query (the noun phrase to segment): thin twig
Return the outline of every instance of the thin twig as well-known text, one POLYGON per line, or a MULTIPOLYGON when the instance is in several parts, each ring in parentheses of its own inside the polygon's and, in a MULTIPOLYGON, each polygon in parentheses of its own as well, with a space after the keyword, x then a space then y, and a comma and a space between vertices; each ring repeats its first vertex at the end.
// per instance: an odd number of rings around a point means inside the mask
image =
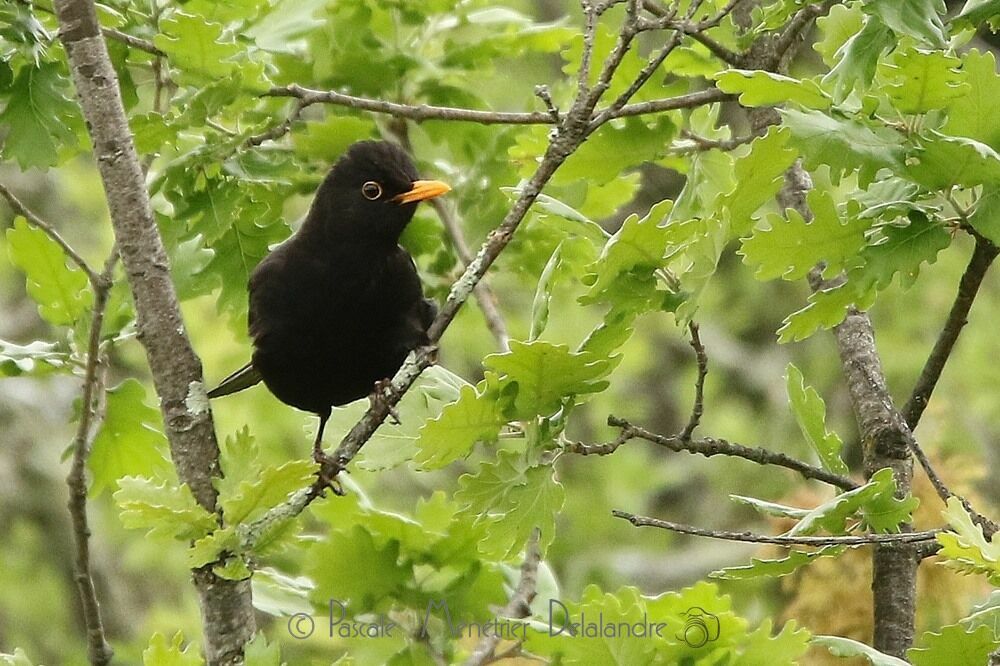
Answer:
POLYGON ((132 48, 143 51, 161 58, 168 55, 157 47, 151 42, 128 34, 113 28, 107 27, 102 27, 101 30, 105 37, 123 43, 132 48))
MULTIPOLYGON (((750 447, 730 442, 724 439, 708 437, 684 441, 679 435, 663 435, 654 433, 614 416, 608 416, 608 425, 623 429, 619 438, 622 443, 633 438, 643 439, 676 452, 685 451, 710 457, 714 455, 724 455, 741 458, 762 465, 780 466, 797 472, 805 478, 821 481, 845 490, 857 489, 860 485, 851 479, 828 471, 783 454, 758 447, 750 447)), ((571 452, 584 453, 579 447, 584 445, 572 445, 567 449, 571 452)))
POLYGON ((908 544, 929 542, 934 541, 942 529, 938 529, 921 532, 835 536, 775 536, 758 534, 747 531, 737 532, 702 528, 634 514, 614 509, 611 513, 616 517, 624 519, 637 527, 650 526, 690 535, 732 541, 769 544, 788 546, 856 546, 878 544, 908 544))
POLYGON ((680 154, 717 149, 723 151, 729 151, 753 141, 760 134, 754 133, 745 136, 735 137, 728 139, 708 139, 683 128, 680 132, 681 137, 686 140, 686 144, 679 141, 674 143, 671 148, 671 153, 680 154))
POLYGON ((700 330, 697 323, 693 321, 689 322, 690 344, 696 354, 697 368, 697 377, 695 385, 695 396, 691 413, 688 423, 678 437, 683 441, 690 441, 693 433, 700 423, 704 410, 704 385, 706 376, 708 372, 708 357, 700 338, 700 330))
POLYGON ((555 124, 558 124, 562 122, 562 118, 558 108, 552 99, 550 89, 545 85, 536 85, 534 89, 534 93, 545 105, 547 110, 555 124))
MULTIPOLYGON (((539 528, 535 527, 527 542, 525 558, 521 566, 519 582, 508 602, 497 614, 497 618, 514 619, 522 619, 531 615, 530 605, 537 593, 537 574, 541 557, 539 528)), ((495 661, 497 656, 495 651, 501 639, 497 633, 493 632, 483 636, 468 659, 464 662, 464 666, 481 666, 495 661)))
POLYGON ((776 67, 795 42, 805 31, 814 19, 826 14, 837 3, 841 0, 824 0, 821 2, 807 5, 798 11, 786 25, 778 32, 774 43, 770 45, 773 55, 772 65, 776 67))
POLYGON ((735 66, 741 65, 742 56, 724 46, 706 34, 705 31, 718 26, 721 22, 742 0, 732 2, 711 18, 701 22, 695 23, 674 20, 672 12, 653 0, 643 0, 643 8, 662 20, 658 22, 661 27, 679 30, 684 34, 701 43, 712 53, 725 63, 735 66))
POLYGON ((90 565, 89 539, 91 532, 88 524, 86 466, 90 451, 104 417, 105 392, 104 377, 104 355, 101 349, 101 333, 112 283, 111 279, 117 260, 117 253, 114 249, 106 262, 99 281, 94 283, 94 302, 91 320, 81 401, 81 414, 72 447, 73 453, 71 468, 66 480, 69 491, 68 508, 71 519, 76 550, 74 565, 74 578, 80 596, 83 618, 87 633, 89 662, 95 666, 101 666, 110 663, 114 652, 107 640, 90 565))
MULTIPOLYGON (((551 125, 557 123, 549 112, 501 112, 429 105, 410 105, 343 94, 335 91, 323 91, 311 89, 295 84, 284 87, 271 88, 264 96, 299 98, 302 108, 321 103, 356 109, 421 122, 429 120, 440 120, 486 124, 523 125, 540 124, 551 125)), ((626 105, 612 113, 607 114, 607 120, 696 107, 734 98, 714 87, 703 90, 667 98, 626 105)), ((282 121, 273 131, 284 126, 286 121, 282 121)), ((277 133, 276 138, 286 132, 277 133)))
POLYGON ((260 146, 265 142, 271 140, 275 140, 283 136, 289 132, 296 121, 300 118, 303 111, 310 103, 303 99, 299 99, 287 117, 278 124, 266 131, 248 138, 245 143, 248 146, 260 146))
POLYGON ((66 254, 87 276, 91 284, 95 287, 103 282, 101 275, 95 272, 90 266, 55 229, 55 228, 41 218, 23 204, 4 184, 0 183, 0 194, 7 200, 14 212, 22 216, 33 226, 41 230, 60 246, 66 254))
POLYGON ((960 280, 958 291, 945 324, 941 331, 932 351, 926 361, 909 399, 901 411, 910 429, 915 429, 926 407, 944 368, 967 321, 971 308, 986 274, 1000 251, 996 246, 987 240, 977 239, 972 256, 966 269, 960 280))

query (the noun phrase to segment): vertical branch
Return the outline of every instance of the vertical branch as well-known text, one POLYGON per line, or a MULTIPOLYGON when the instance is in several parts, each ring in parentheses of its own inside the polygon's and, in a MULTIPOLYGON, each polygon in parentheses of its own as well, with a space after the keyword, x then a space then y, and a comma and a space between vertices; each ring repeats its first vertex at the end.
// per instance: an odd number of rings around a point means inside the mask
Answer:
POLYGON ((708 356, 700 338, 700 328, 696 322, 689 322, 690 344, 695 353, 697 366, 697 376, 695 384, 695 396, 689 421, 678 437, 682 442, 689 442, 694 431, 700 423, 704 410, 704 385, 708 370, 708 356))
POLYGON ((977 238, 972 257, 960 281, 957 295, 950 311, 946 322, 923 368, 910 397, 902 410, 909 428, 915 429, 925 409, 962 330, 967 322, 968 315, 985 276, 998 254, 998 248, 992 243, 984 238, 977 238))
POLYGON ((74 564, 74 578, 79 593, 88 646, 88 660, 95 666, 103 666, 110 663, 114 653, 107 640, 90 565, 89 539, 91 535, 87 514, 86 464, 93 443, 104 417, 105 391, 105 359, 100 345, 102 328, 112 284, 111 280, 118 254, 113 249, 101 273, 91 284, 95 294, 89 334, 81 402, 82 408, 77 430, 72 446, 73 453, 70 473, 66 480, 69 490, 68 506, 76 549, 74 564))
MULTIPOLYGON (((201 370, 201 364, 188 339, 169 270, 168 259, 151 211, 143 174, 122 103, 117 77, 102 36, 93 0, 56 0, 55 7, 60 27, 59 36, 66 50, 80 105, 88 127, 106 195, 119 252, 134 298, 137 316, 138 337, 145 350, 160 403, 172 458, 181 480, 188 485, 199 504, 209 511, 216 511, 216 493, 211 479, 220 476, 219 452, 201 370)), ((207 662, 212 666, 242 663, 243 644, 254 634, 255 624, 248 581, 230 581, 217 578, 208 567, 193 571, 195 585, 200 595, 207 662)))
MULTIPOLYGON (((888 467, 892 469, 897 488, 897 496, 904 497, 910 493, 913 467, 908 441, 911 436, 902 417, 892 404, 876 347, 873 327, 867 314, 852 309, 845 320, 834 331, 863 445, 863 456, 866 479, 881 468, 888 467)), ((874 647, 882 652, 903 658, 913 641, 916 603, 915 593, 918 558, 914 549, 878 547, 873 552, 874 647)), ((908 532, 909 526, 903 525, 901 529, 908 532)))

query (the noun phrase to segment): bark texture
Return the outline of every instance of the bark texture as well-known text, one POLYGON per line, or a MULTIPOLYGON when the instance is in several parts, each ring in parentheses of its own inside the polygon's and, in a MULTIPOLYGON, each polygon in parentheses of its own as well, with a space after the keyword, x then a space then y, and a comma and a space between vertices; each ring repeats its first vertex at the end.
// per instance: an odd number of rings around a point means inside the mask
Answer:
MULTIPOLYGON (((143 175, 121 99, 118 82, 102 36, 92 0, 56 0, 55 6, 60 26, 60 38, 67 51, 79 102, 86 120, 103 183, 119 251, 134 298, 139 339, 145 350, 158 396, 174 464, 181 480, 189 485, 197 501, 209 511, 216 511, 216 493, 211 479, 220 475, 219 452, 202 376, 201 364, 188 339, 170 274, 168 260, 150 206, 143 175)), ((255 626, 248 581, 235 582, 217 578, 210 570, 194 571, 194 582, 200 596, 204 630, 203 644, 209 665, 214 666, 242 663, 243 644, 254 634, 255 626)))

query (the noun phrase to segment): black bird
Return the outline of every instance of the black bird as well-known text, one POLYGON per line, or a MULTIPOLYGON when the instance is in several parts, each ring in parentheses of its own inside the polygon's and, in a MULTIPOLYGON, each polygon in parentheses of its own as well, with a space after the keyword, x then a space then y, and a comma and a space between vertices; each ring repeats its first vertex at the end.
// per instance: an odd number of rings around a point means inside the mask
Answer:
POLYGON ((401 233, 413 216, 418 202, 447 193, 451 187, 439 181, 420 180, 410 157, 398 146, 385 142, 366 141, 353 144, 333 167, 320 186, 306 218, 298 232, 263 259, 250 276, 248 325, 254 348, 251 362, 231 375, 207 395, 212 398, 234 393, 262 381, 281 402, 318 415, 320 419, 313 455, 322 462, 322 434, 332 407, 380 393, 383 380, 393 377, 410 351, 428 342, 427 330, 437 311, 436 303, 425 298, 413 258, 397 243, 401 233))

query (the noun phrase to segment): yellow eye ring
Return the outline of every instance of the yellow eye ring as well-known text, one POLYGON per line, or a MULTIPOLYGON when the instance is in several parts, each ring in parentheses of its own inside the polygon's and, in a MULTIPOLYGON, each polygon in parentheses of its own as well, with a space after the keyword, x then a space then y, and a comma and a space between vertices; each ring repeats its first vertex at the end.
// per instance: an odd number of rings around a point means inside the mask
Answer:
POLYGON ((376 200, 381 197, 383 192, 380 184, 374 181, 368 181, 363 184, 361 191, 364 197, 369 200, 376 200))

